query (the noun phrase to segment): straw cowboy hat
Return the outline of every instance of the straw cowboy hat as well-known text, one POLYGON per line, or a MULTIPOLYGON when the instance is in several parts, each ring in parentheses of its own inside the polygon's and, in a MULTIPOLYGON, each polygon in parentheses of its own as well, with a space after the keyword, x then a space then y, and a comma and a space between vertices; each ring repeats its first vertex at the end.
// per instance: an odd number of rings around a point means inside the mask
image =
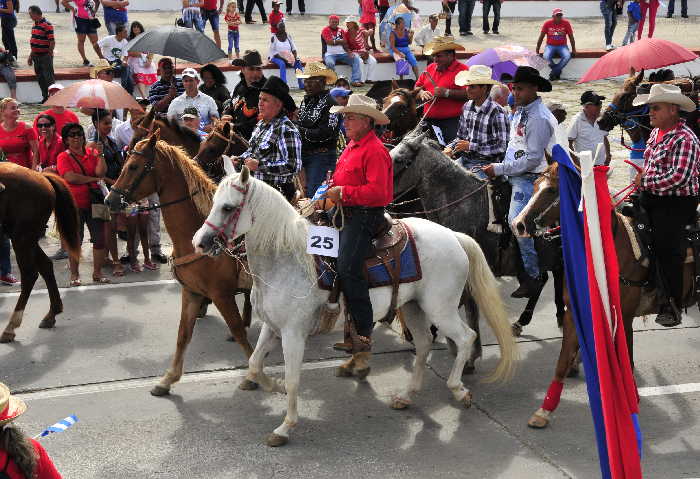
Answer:
POLYGON ((26 404, 19 398, 10 394, 9 388, 4 384, 0 382, 0 428, 14 420, 25 412, 26 412, 27 408, 26 404))
POLYGON ((99 59, 91 70, 90 74, 90 78, 95 79, 101 71, 110 70, 114 70, 114 67, 105 59, 99 59))
POLYGON ((695 111, 696 107, 695 103, 689 98, 682 93, 679 86, 668 84, 653 84, 649 94, 638 95, 633 102, 633 106, 637 106, 654 103, 669 103, 679 105, 682 111, 689 112, 695 111))
POLYGON ((297 78, 304 79, 315 77, 326 77, 326 83, 333 83, 337 80, 337 76, 335 72, 331 69, 327 68, 325 64, 321 62, 313 62, 307 65, 303 73, 297 74, 297 78))
POLYGON ((358 94, 354 94, 349 97, 348 104, 345 106, 335 106, 330 108, 330 113, 354 113, 363 115, 372 118, 377 125, 385 125, 390 123, 389 118, 382 112, 378 108, 375 100, 364 95, 358 94))
POLYGON ((461 71, 455 76, 455 84, 459 86, 476 85, 497 85, 501 83, 492 78, 492 70, 490 67, 482 65, 472 65, 469 70, 461 71))
POLYGON ((454 37, 450 36, 436 36, 425 48, 424 53, 427 55, 432 55, 441 51, 461 51, 465 50, 464 46, 459 44, 454 41, 454 37))

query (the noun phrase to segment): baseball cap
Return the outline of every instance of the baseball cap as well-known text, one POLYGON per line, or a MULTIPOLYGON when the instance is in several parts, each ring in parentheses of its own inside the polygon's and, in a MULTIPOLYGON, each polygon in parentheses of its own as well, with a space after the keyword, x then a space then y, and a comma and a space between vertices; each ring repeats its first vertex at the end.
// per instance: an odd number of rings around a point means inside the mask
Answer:
POLYGON ((596 105, 600 104, 606 97, 595 94, 593 91, 589 90, 584 92, 581 96, 581 104, 583 105, 592 104, 596 105))
POLYGON ((53 90, 60 90, 64 89, 64 86, 62 84, 58 83, 54 83, 48 87, 48 90, 49 92, 53 90))
POLYGON ((340 87, 336 87, 331 89, 329 93, 333 98, 340 97, 345 97, 349 96, 352 92, 353 91, 340 87))
POLYGON ((199 118, 199 113, 196 107, 189 107, 184 109, 182 116, 183 120, 185 118, 199 118))
POLYGON ((196 79, 199 79, 199 76, 197 72, 194 68, 185 68, 182 73, 182 77, 188 77, 196 79))
POLYGON ((554 8, 552 12, 552 16, 561 15, 563 15, 564 14, 563 9, 559 8, 554 8))

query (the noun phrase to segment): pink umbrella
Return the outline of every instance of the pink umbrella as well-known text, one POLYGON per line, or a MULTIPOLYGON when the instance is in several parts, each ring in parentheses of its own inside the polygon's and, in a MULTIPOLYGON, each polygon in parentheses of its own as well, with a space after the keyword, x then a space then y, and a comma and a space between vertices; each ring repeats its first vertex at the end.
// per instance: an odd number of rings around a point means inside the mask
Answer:
POLYGON ((676 43, 658 38, 644 38, 633 43, 609 52, 599 59, 583 76, 578 83, 583 83, 627 74, 632 66, 637 71, 655 69, 687 62, 697 59, 698 55, 676 43))
POLYGON ((96 108, 100 108, 110 110, 126 108, 127 109, 136 109, 142 111, 141 107, 131 95, 123 88, 119 84, 98 79, 93 79, 75 83, 52 95, 44 104, 54 106, 96 108))

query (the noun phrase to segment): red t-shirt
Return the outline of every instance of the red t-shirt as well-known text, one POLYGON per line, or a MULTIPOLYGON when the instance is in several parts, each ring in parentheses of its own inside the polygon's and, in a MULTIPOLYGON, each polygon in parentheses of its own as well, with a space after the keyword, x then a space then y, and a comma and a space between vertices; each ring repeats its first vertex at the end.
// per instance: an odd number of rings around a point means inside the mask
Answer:
POLYGON ((61 114, 57 113, 52 109, 41 112, 34 120, 33 125, 34 130, 39 134, 37 127, 38 116, 44 114, 48 115, 54 118, 56 125, 56 133, 60 138, 63 126, 69 123, 79 123, 79 120, 75 113, 66 108, 61 114))
POLYGON ((272 34, 277 33, 277 26, 280 21, 284 18, 284 14, 281 11, 277 12, 273 11, 269 13, 268 19, 270 26, 270 30, 272 34))
POLYGON ((563 46, 567 45, 567 34, 573 35, 573 30, 570 23, 566 20, 562 19, 560 23, 555 23, 553 19, 545 21, 540 32, 547 34, 547 45, 558 46, 563 46))
MULTIPOLYGON (((35 471, 35 479, 62 479, 62 476, 59 474, 50 458, 41 444, 35 440, 31 439, 38 457, 38 459, 35 471)), ((10 460, 5 473, 12 479, 26 479, 24 475, 21 474, 14 461, 10 460)), ((4 450, 0 450, 0 468, 4 467, 7 461, 7 455, 4 450)))
POLYGON ((381 207, 388 205, 393 199, 393 166, 391 158, 386 148, 372 130, 357 142, 350 141, 338 160, 332 180, 333 186, 342 186, 342 203, 346 206, 381 207))
MULTIPOLYGON (((67 172, 73 172, 87 176, 96 176, 96 167, 98 163, 97 151, 93 149, 88 148, 85 155, 81 156, 73 156, 66 150, 58 155, 57 160, 57 169, 60 176, 64 177, 67 172), (76 158, 81 162, 83 169, 76 163, 76 158)), ((69 186, 77 205, 81 209, 90 209, 89 186, 98 187, 94 184, 72 184, 68 182, 69 186)))
MULTIPOLYGON (((437 71, 437 63, 432 63, 426 67, 426 71, 439 87, 451 89, 465 89, 466 87, 455 85, 455 76, 461 71, 468 70, 468 66, 455 59, 444 72, 437 71)), ((438 97, 426 115, 427 118, 440 119, 459 117, 466 100, 458 100, 450 98, 438 97)), ((417 80, 415 87, 421 87, 425 90, 434 93, 435 88, 425 71, 417 80)))
POLYGON ((0 150, 6 153, 8 161, 29 168, 31 167, 32 159, 32 153, 30 145, 30 140, 37 140, 37 136, 35 131, 23 122, 18 122, 17 126, 12 131, 6 131, 0 123, 0 150))
POLYGON ((218 4, 217 0, 204 0, 203 4, 204 4, 203 8, 207 10, 218 10, 218 4))
POLYGON ((47 146, 41 137, 39 140, 39 144, 38 148, 39 154, 39 162, 43 169, 44 168, 57 165, 57 156, 66 149, 61 139, 58 135, 54 135, 51 143, 47 146))

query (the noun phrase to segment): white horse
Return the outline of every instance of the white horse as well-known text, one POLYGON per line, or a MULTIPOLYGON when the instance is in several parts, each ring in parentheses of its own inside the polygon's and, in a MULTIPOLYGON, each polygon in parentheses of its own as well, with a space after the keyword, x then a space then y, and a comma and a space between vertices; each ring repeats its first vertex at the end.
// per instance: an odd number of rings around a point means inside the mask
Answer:
MULTIPOLYGON (((297 398, 306 337, 318 328, 320 313, 329 293, 318 288, 312 256, 306 253, 308 223, 276 190, 251 176, 246 167, 240 174, 232 174, 220 182, 209 217, 193 238, 194 247, 207 254, 217 254, 221 248, 214 242, 217 237, 230 241, 245 233, 248 262, 253 281, 251 297, 254 311, 263 324, 255 349, 249 360, 249 371, 240 389, 254 389, 259 384, 264 390, 288 394, 288 406, 285 421, 266 438, 268 446, 281 446, 288 442, 290 431, 298 422, 297 398), (285 367, 284 381, 266 376, 263 371, 263 359, 277 344, 281 337, 285 367)), ((422 280, 400 285, 398 300, 414 339, 416 354, 412 377, 405 391, 394 397, 391 406, 399 410, 411 404, 411 397, 420 389, 432 340, 430 325, 434 325, 456 345, 457 355, 446 383, 455 399, 464 406, 471 406, 471 394, 461 381, 461 374, 476 335, 461 319, 458 310, 463 292, 471 295, 484 313, 499 342, 501 357, 489 380, 506 380, 512 376, 517 352, 495 280, 477 243, 469 237, 426 220, 412 218, 404 221, 413 231, 422 269, 422 280)), ((387 314, 391 300, 391 286, 370 289, 375 321, 387 314)), ((361 352, 339 368, 338 376, 366 376, 369 367, 361 352)))

